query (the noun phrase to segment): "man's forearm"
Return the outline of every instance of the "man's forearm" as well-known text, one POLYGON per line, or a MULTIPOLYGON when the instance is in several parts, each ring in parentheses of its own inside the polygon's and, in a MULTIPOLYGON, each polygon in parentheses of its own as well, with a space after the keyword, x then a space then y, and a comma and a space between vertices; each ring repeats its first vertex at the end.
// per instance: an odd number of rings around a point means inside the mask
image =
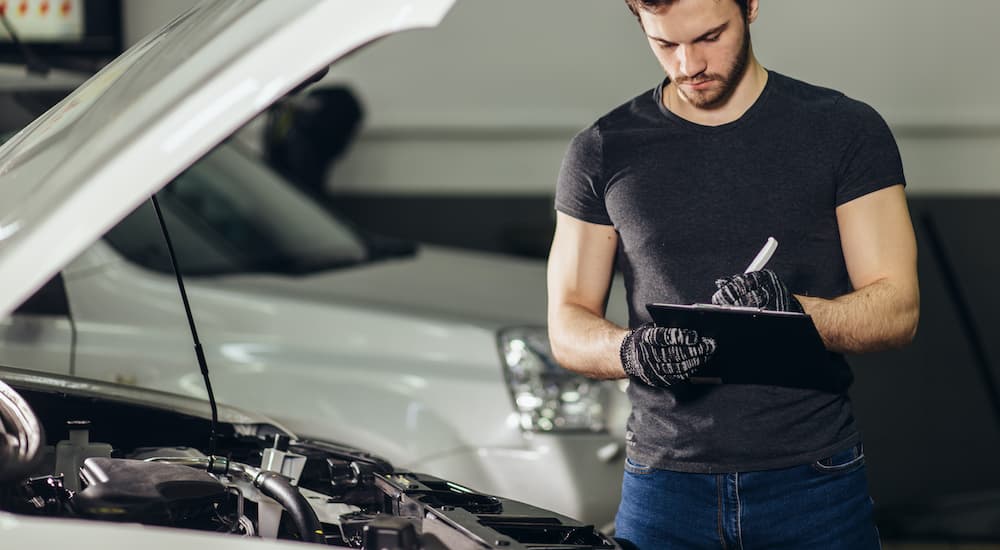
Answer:
POLYGON ((882 279, 843 296, 830 300, 804 296, 796 296, 806 312, 811 316, 828 350, 846 353, 863 353, 884 350, 904 346, 911 341, 915 333, 919 316, 919 294, 915 285, 911 288, 882 279))
POLYGON ((550 314, 549 323, 550 339, 554 356, 563 367, 589 377, 601 379, 617 379, 627 377, 622 367, 619 352, 621 344, 628 331, 581 306, 566 304, 554 309, 550 314))

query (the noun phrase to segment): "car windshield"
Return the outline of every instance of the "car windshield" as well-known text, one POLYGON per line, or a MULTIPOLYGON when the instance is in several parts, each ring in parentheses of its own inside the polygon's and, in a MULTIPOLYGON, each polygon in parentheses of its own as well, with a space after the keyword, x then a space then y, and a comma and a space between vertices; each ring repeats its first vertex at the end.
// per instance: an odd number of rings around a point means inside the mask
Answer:
MULTIPOLYGON (((231 141, 222 144, 175 179, 158 196, 182 270, 185 274, 198 275, 262 272, 296 274, 354 265, 370 259, 371 255, 362 236, 266 167, 252 154, 231 141)), ((150 203, 145 203, 106 234, 105 240, 130 261, 153 270, 170 272, 171 265, 157 219, 150 203)))

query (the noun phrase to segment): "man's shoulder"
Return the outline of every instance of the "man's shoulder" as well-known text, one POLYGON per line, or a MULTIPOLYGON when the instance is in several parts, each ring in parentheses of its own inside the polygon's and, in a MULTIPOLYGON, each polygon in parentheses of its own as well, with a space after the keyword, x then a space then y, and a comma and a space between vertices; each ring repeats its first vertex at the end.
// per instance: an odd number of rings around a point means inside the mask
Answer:
POLYGON ((863 102, 848 96, 841 91, 803 81, 774 71, 769 71, 776 93, 784 103, 827 115, 832 114, 839 116, 865 116, 875 111, 870 106, 863 102))
POLYGON ((660 115, 658 111, 656 96, 656 88, 652 88, 641 93, 610 110, 595 121, 591 128, 600 133, 625 130, 632 130, 645 125, 654 125, 660 115))
POLYGON ((774 71, 770 71, 769 77, 776 94, 784 100, 795 103, 816 108, 833 108, 846 98, 844 93, 834 89, 806 82, 774 71))
POLYGON ((644 128, 656 126, 657 110, 654 88, 642 93, 614 108, 598 118, 591 124, 579 131, 571 142, 571 149, 579 149, 593 152, 602 150, 605 139, 610 135, 612 139, 625 138, 633 132, 644 128))

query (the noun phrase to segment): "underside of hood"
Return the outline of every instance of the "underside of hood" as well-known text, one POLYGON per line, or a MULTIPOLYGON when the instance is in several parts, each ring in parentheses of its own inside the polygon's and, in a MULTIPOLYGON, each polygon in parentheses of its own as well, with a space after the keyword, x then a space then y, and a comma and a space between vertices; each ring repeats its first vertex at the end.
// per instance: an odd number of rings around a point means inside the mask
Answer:
POLYGON ((233 132, 292 89, 340 57, 380 37, 402 30, 437 25, 454 0, 206 0, 129 50, 0 148, 0 289, 0 318, 4 317, 86 247, 137 206, 233 132))

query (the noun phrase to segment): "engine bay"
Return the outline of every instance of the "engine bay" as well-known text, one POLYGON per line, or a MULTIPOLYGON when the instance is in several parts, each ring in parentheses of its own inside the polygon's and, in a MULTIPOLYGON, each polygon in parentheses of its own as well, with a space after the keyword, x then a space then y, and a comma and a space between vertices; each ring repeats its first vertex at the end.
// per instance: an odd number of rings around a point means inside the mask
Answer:
POLYGON ((270 424, 220 422, 216 429, 216 452, 211 456, 205 445, 211 425, 205 418, 138 403, 33 387, 15 389, 36 415, 45 438, 28 472, 0 483, 0 509, 7 512, 38 516, 135 523, 212 532, 237 536, 283 539, 350 548, 383 549, 486 548, 565 549, 618 548, 614 541, 589 525, 526 504, 480 493, 438 477, 394 469, 388 462, 361 451, 333 443, 299 439, 270 424))

